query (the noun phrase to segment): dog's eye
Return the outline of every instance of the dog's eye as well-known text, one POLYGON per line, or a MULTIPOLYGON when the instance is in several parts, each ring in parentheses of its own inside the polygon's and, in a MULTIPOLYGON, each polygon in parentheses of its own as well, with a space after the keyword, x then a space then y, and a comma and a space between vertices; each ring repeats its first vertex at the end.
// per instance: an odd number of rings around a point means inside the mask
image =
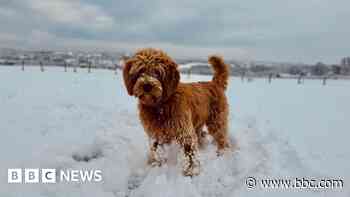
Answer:
POLYGON ((159 78, 161 77, 161 74, 157 69, 154 74, 154 77, 159 78))
POLYGON ((140 74, 144 73, 146 69, 143 67, 139 69, 138 74, 140 74))
POLYGON ((132 76, 136 78, 137 78, 141 76, 141 75, 145 73, 145 68, 141 68, 137 70, 137 72, 132 76))

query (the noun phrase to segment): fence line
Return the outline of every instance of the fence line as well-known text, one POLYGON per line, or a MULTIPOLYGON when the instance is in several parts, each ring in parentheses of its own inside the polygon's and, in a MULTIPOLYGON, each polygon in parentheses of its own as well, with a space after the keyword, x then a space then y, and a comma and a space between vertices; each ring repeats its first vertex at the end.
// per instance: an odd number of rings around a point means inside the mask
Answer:
MULTIPOLYGON (((40 71, 43 72, 46 70, 45 67, 63 67, 64 71, 64 72, 68 72, 68 68, 72 67, 74 73, 78 73, 78 68, 82 69, 87 68, 87 73, 91 73, 93 69, 111 70, 115 73, 113 74, 118 74, 118 69, 121 70, 121 66, 117 65, 116 63, 114 67, 96 67, 92 66, 92 63, 90 62, 87 67, 77 66, 79 65, 74 65, 67 63, 62 64, 64 65, 46 65, 42 62, 40 61, 39 63, 40 71)), ((319 80, 321 81, 321 85, 326 86, 327 84, 327 80, 332 79, 336 80, 340 77, 340 79, 344 79, 345 80, 350 79, 342 76, 324 76, 316 77, 312 77, 306 78, 308 77, 300 75, 297 77, 275 77, 271 74, 270 73, 267 77, 267 82, 270 84, 278 79, 297 79, 297 84, 302 85, 300 84, 304 84, 305 79, 315 80, 319 80)), ((262 78, 260 77, 256 77, 248 75, 248 77, 245 73, 235 77, 241 77, 241 81, 243 84, 245 77, 247 80, 247 82, 251 82, 256 78, 262 78)), ((25 72, 25 67, 33 66, 31 67, 38 66, 39 65, 26 65, 24 61, 22 61, 21 64, 21 70, 25 72)), ((190 77, 191 79, 191 75, 196 73, 188 72, 183 73, 187 74, 189 79, 190 77)))

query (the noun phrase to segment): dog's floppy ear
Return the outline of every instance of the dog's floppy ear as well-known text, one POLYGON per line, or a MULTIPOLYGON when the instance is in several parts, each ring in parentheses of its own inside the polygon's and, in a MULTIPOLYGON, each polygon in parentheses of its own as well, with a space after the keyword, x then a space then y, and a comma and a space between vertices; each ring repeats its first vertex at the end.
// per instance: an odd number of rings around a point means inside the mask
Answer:
POLYGON ((133 95, 133 91, 134 81, 133 82, 132 77, 129 73, 129 72, 133 65, 132 66, 132 62, 129 58, 129 60, 125 58, 126 59, 122 60, 124 65, 123 68, 123 75, 124 83, 126 87, 127 91, 129 95, 133 95))
POLYGON ((180 75, 178 70, 177 69, 177 64, 172 62, 171 64, 167 66, 166 71, 166 75, 165 79, 163 83, 163 86, 165 86, 164 91, 164 96, 165 100, 169 98, 176 90, 179 82, 180 80, 180 75))

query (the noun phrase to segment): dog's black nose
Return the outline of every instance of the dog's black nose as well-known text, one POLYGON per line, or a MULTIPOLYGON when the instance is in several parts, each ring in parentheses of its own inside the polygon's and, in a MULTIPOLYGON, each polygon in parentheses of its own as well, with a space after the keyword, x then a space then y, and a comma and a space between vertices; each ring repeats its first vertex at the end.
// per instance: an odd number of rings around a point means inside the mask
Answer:
POLYGON ((144 91, 146 92, 150 92, 152 89, 152 85, 148 84, 144 84, 143 87, 144 91))

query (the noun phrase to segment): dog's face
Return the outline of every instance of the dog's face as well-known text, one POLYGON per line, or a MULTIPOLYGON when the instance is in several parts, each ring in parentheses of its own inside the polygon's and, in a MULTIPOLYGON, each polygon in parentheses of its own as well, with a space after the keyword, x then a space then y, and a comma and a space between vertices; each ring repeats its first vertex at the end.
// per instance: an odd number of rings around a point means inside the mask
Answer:
POLYGON ((150 106, 154 106, 165 100, 171 96, 175 91, 179 82, 179 73, 177 70, 177 64, 169 57, 165 53, 160 50, 147 48, 149 49, 143 49, 139 51, 132 57, 126 60, 123 72, 124 81, 129 94, 137 97, 142 104, 150 106))

